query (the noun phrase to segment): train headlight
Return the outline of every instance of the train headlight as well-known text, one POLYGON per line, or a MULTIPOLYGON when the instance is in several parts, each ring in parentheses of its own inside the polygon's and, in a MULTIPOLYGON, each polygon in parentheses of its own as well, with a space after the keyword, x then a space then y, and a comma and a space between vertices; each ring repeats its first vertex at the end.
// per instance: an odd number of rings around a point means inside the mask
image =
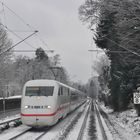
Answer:
POLYGON ((31 106, 25 105, 24 108, 27 109, 31 106))
POLYGON ((46 107, 49 109, 52 107, 49 105, 46 107))
POLYGON ((47 109, 51 109, 51 107, 52 106, 48 105, 44 107, 47 109))

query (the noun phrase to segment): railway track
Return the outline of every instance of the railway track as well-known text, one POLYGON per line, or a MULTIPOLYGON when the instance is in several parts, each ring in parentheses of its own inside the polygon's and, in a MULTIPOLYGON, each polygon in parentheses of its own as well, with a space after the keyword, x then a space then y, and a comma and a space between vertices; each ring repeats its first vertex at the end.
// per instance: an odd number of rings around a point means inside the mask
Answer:
POLYGON ((85 116, 80 130, 77 140, 82 140, 83 135, 87 121, 89 113, 91 106, 89 105, 88 109, 85 116))
POLYGON ((64 129, 60 136, 55 139, 53 140, 56 140, 58 138, 58 140, 72 140, 70 139, 78 140, 82 140, 84 129, 85 131, 85 126, 87 122, 88 114, 89 116, 90 106, 90 102, 89 102, 85 104, 82 110, 77 113, 77 115, 75 115, 75 116, 64 129), (71 137, 74 136, 73 138, 71 137))
POLYGON ((100 114, 96 101, 94 104, 95 111, 97 116, 98 122, 100 126, 100 128, 102 135, 102 139, 104 140, 108 140, 105 130, 105 129, 102 122, 101 118, 101 114, 100 114))
POLYGON ((78 135, 78 138, 75 140, 83 140, 90 139, 88 140, 92 139, 91 140, 95 139, 93 140, 98 140, 98 138, 100 139, 98 136, 98 132, 96 126, 97 128, 96 123, 95 119, 96 120, 99 121, 98 122, 101 135, 101 139, 103 140, 108 140, 108 137, 107 137, 105 129, 106 129, 103 124, 103 120, 101 119, 101 115, 98 108, 97 104, 93 101, 91 101, 90 106, 88 109, 87 113, 86 114, 82 125, 80 131, 78 135), (86 128, 86 125, 88 130, 87 132, 86 132, 88 136, 88 138, 83 135, 86 128), (89 120, 88 124, 85 123, 87 123, 87 119, 89 120), (96 115, 96 119, 95 118, 96 115))
POLYGON ((47 130, 40 135, 36 138, 34 139, 36 140, 40 140, 45 134, 46 136, 46 134, 51 128, 52 127, 48 127, 47 130))
POLYGON ((30 128, 24 131, 19 134, 17 134, 17 135, 10 138, 9 140, 22 140, 20 139, 25 140, 29 139, 32 140, 38 140, 42 138, 51 128, 52 127, 45 127, 47 128, 36 129, 30 128))
MULTIPOLYGON (((76 124, 75 123, 79 118, 80 116, 87 107, 87 103, 84 104, 71 113, 65 118, 61 121, 60 121, 55 125, 50 127, 46 127, 38 129, 34 129, 27 127, 23 125, 22 125, 19 127, 14 128, 14 129, 12 128, 6 131, 9 131, 9 136, 7 132, 7 137, 3 132, 2 135, 1 139, 2 138, 3 138, 7 140, 42 140, 47 138, 48 140, 55 139, 55 138, 59 133, 59 138, 65 138, 61 134, 60 136, 60 131, 62 132, 63 130, 63 133, 65 128, 66 130, 67 123, 70 123, 73 119, 73 122, 71 123, 76 124)), ((68 134, 65 134, 69 132, 68 127, 64 134, 66 135, 68 134)))
POLYGON ((119 132, 118 129, 119 127, 119 130, 122 130, 122 132, 124 132, 124 128, 120 125, 115 122, 114 120, 110 120, 109 116, 105 113, 101 107, 99 105, 99 109, 102 115, 106 122, 106 123, 110 129, 113 136, 114 137, 116 137, 121 140, 122 139, 126 140, 125 136, 124 138, 123 135, 120 134, 120 131, 119 132), (116 127, 117 125, 117 129, 116 127))
POLYGON ((13 129, 16 129, 16 131, 13 131, 14 135, 15 136, 11 135, 8 139, 9 140, 29 140, 27 139, 34 140, 45 140, 46 138, 49 140, 53 139, 54 140, 71 140, 71 137, 73 134, 74 136, 76 131, 76 136, 75 135, 74 140, 85 140, 84 134, 87 128, 89 128, 91 132, 87 132, 89 135, 89 139, 96 139, 96 130, 95 115, 97 116, 99 125, 100 125, 100 129, 102 134, 102 138, 103 140, 107 140, 107 138, 104 126, 103 127, 100 111, 99 113, 100 107, 99 110, 97 104, 92 101, 89 101, 84 104, 76 110, 74 111, 61 121, 60 121, 55 125, 51 127, 46 127, 39 129, 33 129, 28 127, 22 126, 19 127, 19 128, 23 127, 25 129, 21 129, 19 130, 18 127, 13 129), (14 132, 18 131, 20 132, 16 133, 14 132), (91 134, 93 135, 90 135, 91 134))
POLYGON ((19 137, 23 135, 32 129, 30 128, 17 135, 10 138, 8 139, 10 140, 14 140, 19 137))

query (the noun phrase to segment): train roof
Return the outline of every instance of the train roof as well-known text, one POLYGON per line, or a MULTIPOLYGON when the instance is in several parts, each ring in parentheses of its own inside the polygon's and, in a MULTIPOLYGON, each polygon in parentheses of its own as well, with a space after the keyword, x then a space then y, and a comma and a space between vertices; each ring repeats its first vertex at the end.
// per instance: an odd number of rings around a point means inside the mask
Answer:
POLYGON ((26 86, 37 86, 46 85, 46 83, 49 85, 54 85, 58 84, 66 87, 73 88, 69 86, 59 82, 59 81, 54 80, 42 79, 38 79, 36 80, 31 80, 26 82, 25 85, 26 86))
POLYGON ((54 85, 58 84, 65 87, 72 89, 70 90, 75 90, 80 92, 83 93, 77 89, 74 88, 60 82, 55 80, 43 79, 38 79, 36 80, 31 80, 26 82, 25 85, 26 86, 39 86, 46 85, 46 83, 51 86, 54 85))
POLYGON ((31 80, 26 82, 25 85, 32 85, 36 84, 41 85, 42 84, 46 84, 46 82, 52 84, 56 83, 58 81, 53 80, 43 79, 38 79, 36 80, 31 80))

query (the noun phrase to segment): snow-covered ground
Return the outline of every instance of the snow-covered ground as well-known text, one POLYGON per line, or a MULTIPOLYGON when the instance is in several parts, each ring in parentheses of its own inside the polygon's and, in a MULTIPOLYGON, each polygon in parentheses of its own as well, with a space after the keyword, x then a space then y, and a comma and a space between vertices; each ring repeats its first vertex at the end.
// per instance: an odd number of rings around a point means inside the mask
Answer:
POLYGON ((117 113, 112 111, 114 110, 111 109, 106 107, 102 104, 100 105, 103 110, 108 114, 108 121, 109 119, 111 123, 108 122, 106 118, 106 122, 113 136, 114 140, 140 140, 140 117, 137 117, 137 115, 135 109, 130 109, 123 112, 117 113))
POLYGON ((10 128, 4 131, 0 134, 0 140, 8 140, 12 137, 17 135, 29 129, 29 127, 22 125, 21 126, 13 128, 13 127, 10 128))
MULTIPOLYGON (((88 112, 89 105, 88 107, 87 105, 84 112, 83 110, 83 112, 80 116, 80 117, 77 121, 74 128, 73 127, 72 132, 71 130, 67 138, 65 139, 68 140, 74 139, 72 140, 77 139, 78 139, 79 134, 84 121, 85 117, 88 112)), ((88 136, 86 135, 87 140, 88 138, 88 136)))
POLYGON ((96 115, 97 117, 96 121, 97 119, 96 123, 97 121, 97 126, 96 124, 97 128, 98 132, 97 130, 98 134, 98 140, 104 140, 104 136, 102 135, 105 135, 101 132, 100 132, 102 128, 101 127, 99 123, 99 120, 101 120, 102 125, 105 133, 106 137, 107 140, 113 140, 113 138, 112 134, 107 125, 105 121, 105 120, 101 114, 97 105, 97 104, 94 105, 96 106, 98 113, 99 111, 99 116, 96 115), (98 118, 100 117, 100 119, 98 118), (99 128, 99 129, 98 130, 98 128, 99 128), (100 136, 100 137, 99 138, 99 136, 100 136), (102 136, 102 137, 101 138, 101 136, 102 136))
MULTIPOLYGON (((66 117, 63 121, 58 124, 60 125, 57 125, 50 130, 52 131, 50 131, 45 135, 44 136, 41 140, 47 140, 45 139, 52 140, 57 140, 70 139, 68 138, 75 140, 76 140, 78 132, 78 131, 76 128, 77 132, 71 130, 73 130, 75 126, 75 123, 77 123, 77 114, 79 117, 79 113, 82 113, 84 110, 85 109, 85 105, 83 105, 71 114, 66 117)), ((87 106, 86 106, 87 109, 89 107, 87 106)), ((81 123, 82 125, 82 121, 80 121, 81 123)))
POLYGON ((7 116, 4 118, 0 119, 0 123, 2 123, 13 120, 14 119, 16 119, 20 117, 20 114, 15 114, 17 115, 7 116))
MULTIPOLYGON (((112 136, 111 140, 140 140, 140 117, 137 117, 137 115, 135 109, 130 109, 123 112, 117 113, 118 112, 113 112, 113 110, 107 107, 106 107, 102 104, 100 104, 100 108, 101 107, 103 111, 107 113, 107 116, 106 116, 101 113, 102 115, 102 122, 104 119, 104 123, 107 125, 103 127, 106 129, 107 126, 110 133, 112 136)), ((56 125, 42 137, 42 140, 45 139, 51 140, 51 139, 55 140, 59 140, 61 137, 62 136, 66 136, 65 139, 71 139, 75 140, 82 124, 84 117, 87 111, 88 105, 84 110, 84 106, 81 106, 81 107, 71 114, 67 116, 64 120, 60 122, 56 125), (80 112, 84 112, 78 117, 80 118, 73 122, 73 121, 80 112), (75 125, 70 125, 72 123, 75 125), (68 132, 65 131, 68 130, 68 132)), ((10 128, 7 130, 6 130, 0 134, 0 140, 6 139, 23 131, 24 130, 25 130, 30 128, 22 125, 16 128, 10 128)), ((85 127, 82 140, 90 140, 91 138, 90 133, 89 133, 91 129, 90 124, 91 126, 91 116, 97 113, 91 111, 90 114, 87 119, 87 123, 85 127)), ((102 140, 102 136, 100 128, 98 121, 98 117, 95 115, 95 136, 97 140, 102 140)), ((17 117, 20 117, 18 116, 14 116, 6 118, 4 120, 0 120, 0 122, 17 117)), ((108 133, 106 130, 106 133, 108 133)))
MULTIPOLYGON (((88 106, 87 104, 86 104, 82 106, 69 115, 64 119, 60 122, 51 128, 52 129, 48 131, 41 139, 45 139, 46 140, 46 139, 51 140, 53 139, 57 140, 61 138, 61 136, 64 136, 65 131, 69 126, 69 124, 73 123, 74 117, 75 119, 80 112, 81 112, 83 117, 83 115, 85 111, 83 110, 87 110, 88 106), (84 109, 85 108, 87 109, 84 109)), ((22 125, 21 126, 14 128, 10 128, 2 132, 1 132, 0 136, 0 140, 7 140, 12 137, 20 133, 29 129, 29 127, 22 125)), ((30 131, 24 136, 20 138, 28 140, 27 139, 29 138, 29 140, 33 140, 36 136, 34 135, 41 135, 39 134, 44 133, 45 129, 44 131, 34 132, 30 131), (28 135, 28 138, 27 137, 28 135)), ((4 120, 1 120, 1 122, 11 118, 13 118, 17 116, 13 116, 11 117, 10 117, 4 120)), ((81 122, 82 125, 82 120, 81 122)), ((69 129, 68 132, 69 134, 69 129)), ((82 119, 82 117, 80 118, 82 119)), ((78 117, 77 119, 79 119, 78 117)), ((75 123, 77 123, 76 121, 75 123)), ((71 126, 70 127, 71 129, 71 126)), ((77 133, 76 134, 77 136, 77 133)))

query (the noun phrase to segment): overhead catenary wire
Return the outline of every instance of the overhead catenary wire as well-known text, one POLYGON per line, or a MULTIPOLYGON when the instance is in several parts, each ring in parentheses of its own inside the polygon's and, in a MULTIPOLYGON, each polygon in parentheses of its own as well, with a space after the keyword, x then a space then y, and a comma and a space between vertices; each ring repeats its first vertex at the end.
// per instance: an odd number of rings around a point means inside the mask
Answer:
MULTIPOLYGON (((108 40, 114 44, 115 44, 119 47, 127 51, 132 54, 136 55, 140 57, 140 54, 137 53, 127 48, 126 48, 123 46, 119 44, 115 41, 107 37, 107 36, 107 35, 103 37, 107 39, 108 39, 108 40)), ((96 33, 97 32, 92 29, 92 31, 96 33)))
MULTIPOLYGON (((23 40, 23 38, 19 36, 16 32, 34 32, 32 31, 15 31, 8 28, 8 26, 1 23, 0 24, 1 25, 8 31, 14 35, 18 38, 22 40, 23 40)), ((13 12, 11 13, 14 13, 17 17, 18 15, 7 6, 2 2, 0 1, 1 2, 4 14, 5 22, 4 22, 6 25, 6 16, 4 8, 5 5, 6 7, 7 8, 11 11, 13 12)), ((23 42, 32 48, 36 49, 36 47, 34 47, 29 43, 25 41, 23 42)), ((24 20, 21 21, 23 22, 24 20)), ((24 23, 25 23, 26 22, 24 22, 24 23)), ((26 23, 26 25, 27 25, 27 24, 26 23)), ((35 30, 34 29, 34 31, 35 31, 35 30)))
MULTIPOLYGON (((13 34, 18 38, 22 40, 24 39, 18 35, 18 34, 11 30, 6 26, 1 23, 0 22, 0 26, 1 24, 5 29, 13 34)), ((32 48, 37 49, 34 47, 29 43, 25 41, 24 42, 32 48)))
POLYGON ((108 53, 106 52, 115 53, 124 53, 125 54, 130 52, 126 51, 113 51, 101 50, 87 50, 90 52, 101 52, 102 53, 103 52, 108 53))
MULTIPOLYGON (((131 36, 131 35, 135 34, 136 30, 137 31, 135 27, 135 32, 132 32, 128 34, 121 38, 122 39, 121 43, 122 43, 128 39, 127 37, 131 36)), ((131 42, 135 43, 137 46, 139 44, 136 44, 136 43, 137 42, 135 42, 129 38, 129 39, 130 40, 125 43, 131 42)), ((91 29, 91 31, 95 32, 96 35, 96 31, 93 29, 91 29)), ((111 35, 111 33, 109 33, 105 36, 111 35)))
MULTIPOLYGON (((39 37, 37 33, 36 36, 38 36, 38 38, 39 38, 41 42, 48 48, 46 49, 50 49, 45 41, 40 37, 39 37)), ((40 33, 39 32, 39 34, 40 34, 40 33)))
POLYGON ((22 30, 10 29, 11 31, 15 32, 19 32, 22 33, 20 32, 24 33, 28 33, 26 32, 30 33, 34 31, 22 30))
MULTIPOLYGON (((109 40, 109 41, 115 44, 119 47, 125 50, 130 53, 139 57, 140 57, 140 54, 127 48, 122 45, 118 44, 117 42, 113 40, 108 37, 107 36, 111 33, 109 33, 105 36, 103 37, 109 40)), ((136 30, 137 31, 138 31, 136 25, 134 28, 135 31, 130 33, 126 35, 122 38, 122 42, 121 43, 125 42, 124 41, 128 39, 127 37, 129 37, 129 36, 134 34, 136 30)), ((129 38, 129 39, 126 43, 132 42, 139 46, 138 44, 129 38)), ((119 51, 110 51, 108 52, 114 53, 118 53, 119 51)), ((129 22, 134 19, 132 17, 131 19, 126 22, 129 22)), ((93 31, 96 33, 97 32, 93 30, 95 29, 90 29, 93 31)), ((136 4, 136 3, 135 4, 139 9, 140 7, 137 5, 136 4)), ((133 11, 134 16, 136 17, 136 15, 133 11)), ((97 21, 97 17, 96 20, 96 24, 98 24, 97 21)), ((124 22, 122 21, 121 21, 120 24, 124 22)), ((124 51, 120 51, 120 54, 121 53, 124 51)), ((140 18, 137 17, 139 19, 140 21, 140 18)), ((126 53, 125 51, 124 53, 126 53)), ((96 1, 97 3, 97 0, 96 1)))
POLYGON ((30 37, 37 33, 39 31, 34 31, 34 33, 33 33, 22 40, 17 43, 6 50, 0 53, 0 56, 6 53, 15 47, 19 44, 23 42, 30 37))
POLYGON ((34 31, 33 27, 29 24, 28 25, 22 17, 21 17, 15 12, 4 3, 5 2, 0 1, 0 3, 4 6, 10 11, 18 18, 26 25, 33 31, 34 31))
MULTIPOLYGON (((12 51, 17 53, 20 52, 36 52, 36 50, 14 50, 12 51)), ((53 52, 55 50, 45 50, 43 51, 48 52, 52 51, 53 52)))
POLYGON ((137 53, 129 49, 124 47, 121 45, 117 43, 111 39, 107 37, 104 38, 106 38, 110 41, 115 44, 121 48, 122 48, 127 51, 131 53, 140 57, 140 54, 137 53))
POLYGON ((5 26, 6 24, 6 15, 4 5, 2 2, 2 9, 4 21, 5 26))
MULTIPOLYGON (((4 6, 11 12, 20 20, 30 29, 32 30, 30 31, 35 31, 36 29, 29 24, 20 16, 13 10, 7 6, 4 2, 0 1, 0 3, 4 6)), ((45 41, 40 37, 41 35, 39 32, 40 36, 37 34, 37 36, 42 43, 42 45, 43 43, 45 47, 46 45, 47 49, 50 49, 45 41)))

